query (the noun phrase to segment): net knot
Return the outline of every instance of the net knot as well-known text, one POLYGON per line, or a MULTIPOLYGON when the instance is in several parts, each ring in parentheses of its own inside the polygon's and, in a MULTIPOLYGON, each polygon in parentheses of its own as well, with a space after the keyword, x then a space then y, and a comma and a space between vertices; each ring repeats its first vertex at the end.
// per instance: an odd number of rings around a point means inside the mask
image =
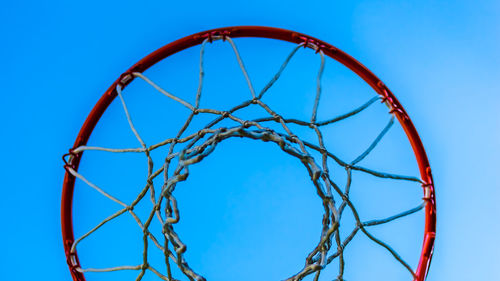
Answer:
POLYGON ((224 111, 222 114, 222 117, 226 118, 229 117, 230 113, 228 111, 224 111))
MULTIPOLYGON (((299 140, 300 139, 296 136, 298 135, 292 134, 289 135, 289 136, 292 141, 292 142, 297 143, 299 140)), ((311 160, 307 158, 307 155, 306 158, 305 156, 306 160, 311 160)))
POLYGON ((175 247, 175 250, 177 254, 184 254, 182 253, 186 252, 187 248, 187 246, 183 244, 181 245, 177 245, 177 247, 175 247))
POLYGON ((344 251, 344 246, 345 245, 341 244, 337 246, 337 250, 340 254, 341 253, 344 251))
POLYGON ((281 116, 278 114, 273 112, 272 115, 273 119, 278 122, 281 122, 279 121, 283 120, 282 116, 281 116))

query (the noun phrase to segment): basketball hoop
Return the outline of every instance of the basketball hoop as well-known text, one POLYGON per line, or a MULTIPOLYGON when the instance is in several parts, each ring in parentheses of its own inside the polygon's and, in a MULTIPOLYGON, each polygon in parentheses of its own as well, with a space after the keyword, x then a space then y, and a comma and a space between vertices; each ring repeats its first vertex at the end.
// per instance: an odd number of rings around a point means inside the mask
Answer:
POLYGON ((406 111, 384 83, 365 67, 349 55, 327 43, 304 34, 277 28, 247 26, 214 29, 188 36, 168 44, 145 57, 120 76, 101 97, 88 116, 68 154, 63 156, 66 172, 63 186, 61 215, 63 240, 68 265, 74 280, 84 281, 86 272, 104 272, 126 270, 135 270, 139 272, 138 281, 148 270, 164 280, 178 280, 171 272, 171 266, 177 266, 184 276, 190 280, 205 280, 203 274, 189 267, 184 255, 186 246, 174 228, 181 218, 174 193, 176 185, 188 179, 190 166, 201 162, 228 139, 241 138, 267 142, 299 161, 307 171, 324 208, 323 220, 320 238, 315 247, 305 255, 305 265, 290 276, 282 276, 287 280, 300 280, 312 275, 317 281, 322 271, 334 260, 338 260, 340 266, 335 280, 343 280, 344 264, 344 251, 355 236, 361 233, 387 251, 395 261, 408 271, 408 280, 425 281, 433 252, 436 227, 436 205, 434 188, 430 166, 420 138, 406 111), (143 231, 144 248, 142 264, 96 269, 81 266, 76 248, 82 240, 87 239, 103 225, 125 214, 131 215, 143 231), (177 134, 153 145, 148 146, 136 129, 122 93, 135 80, 142 80, 162 95, 183 107, 191 113, 177 134), (102 151, 110 153, 142 153, 148 158, 148 175, 144 186, 137 190, 137 199, 127 203, 109 193, 85 177, 78 169, 85 151, 102 151), (383 219, 362 221, 357 211, 356 204, 348 197, 353 172, 363 173, 375 177, 415 183, 423 187, 423 199, 421 204, 383 219), (282 115, 264 102, 263 98, 271 87, 279 80, 283 72, 298 51, 305 48, 312 49, 321 62, 316 75, 316 93, 311 114, 309 120, 300 120, 282 115), (221 40, 230 45, 248 87, 249 95, 233 108, 219 109, 201 107, 200 102, 204 76, 203 62, 205 49, 212 43, 221 40), (345 161, 327 149, 321 129, 354 116, 378 102, 384 103, 389 109, 390 119, 368 148, 352 161, 345 161), (374 96, 346 113, 326 119, 319 119, 318 111, 322 89, 321 84, 326 58, 339 62, 357 75, 376 92, 374 96), (143 72, 168 57, 196 46, 200 46, 199 73, 198 89, 194 101, 185 99, 167 91, 143 72), (291 42, 293 48, 275 74, 260 91, 256 91, 237 47, 237 38, 265 38, 291 42), (413 150, 421 177, 406 176, 379 171, 358 165, 371 153, 396 121, 403 128, 413 150), (418 264, 410 265, 389 245, 377 238, 366 229, 372 226, 386 224, 422 210, 425 214, 425 225, 423 231, 423 243, 418 264), (122 207, 119 211, 110 216, 81 236, 75 239, 73 227, 73 202, 75 182, 78 179, 122 207), (105 111, 117 97, 123 107, 130 129, 140 144, 139 148, 110 148, 87 145, 88 140, 105 111), (148 245, 150 241, 164 254, 166 273, 150 265, 148 261, 148 245), (150 192, 154 206, 147 220, 141 220, 134 211, 135 206, 150 192), (350 234, 342 238, 339 233, 340 223, 344 210, 349 210, 353 213, 356 223, 350 234), (344 190, 335 183, 335 179, 330 175, 327 161, 332 161, 345 170, 347 181, 344 190), (163 157, 165 162, 160 169, 154 171, 150 152, 165 146, 169 150, 163 157), (187 129, 198 115, 213 116, 212 120, 192 134, 186 134, 187 129), (266 115, 258 118, 246 119, 238 117, 238 111, 252 107, 259 107, 266 115), (293 132, 292 125, 308 129, 316 136, 316 142, 306 140, 293 132), (163 242, 148 229, 155 218, 160 222, 163 242), (156 194, 152 183, 155 178, 163 174, 165 179, 161 190, 156 194), (232 126, 219 125, 225 120, 233 122, 232 126), (274 129, 270 124, 276 125, 279 129, 274 129), (313 152, 320 156, 314 158, 313 152))

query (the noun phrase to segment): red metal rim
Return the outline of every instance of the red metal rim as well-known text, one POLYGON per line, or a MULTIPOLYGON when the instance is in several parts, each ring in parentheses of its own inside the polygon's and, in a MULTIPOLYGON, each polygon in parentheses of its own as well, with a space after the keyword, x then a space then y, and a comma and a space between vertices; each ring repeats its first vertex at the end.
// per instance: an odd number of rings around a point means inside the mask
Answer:
MULTIPOLYGON (((254 26, 239 26, 214 29, 194 34, 183 38, 166 45, 150 54, 138 62, 118 78, 107 90, 94 107, 83 125, 73 146, 75 148, 86 144, 95 126, 104 112, 117 95, 116 87, 119 83, 125 88, 131 80, 121 78, 133 72, 142 72, 170 55, 200 44, 206 39, 210 39, 215 36, 228 36, 232 38, 243 37, 257 37, 281 40, 293 43, 310 43, 320 48, 325 54, 341 63, 357 74, 388 102, 399 122, 403 128, 412 146, 419 167, 421 178, 424 183, 424 198, 427 202, 425 209, 425 223, 423 245, 419 262, 415 271, 416 275, 415 281, 422 281, 426 278, 433 252, 436 227, 436 208, 435 193, 431 171, 426 153, 420 138, 408 115, 396 98, 380 79, 359 62, 344 52, 327 43, 307 35, 296 32, 278 28, 254 26)), ((64 247, 71 273, 74 280, 81 281, 86 280, 83 274, 75 269, 79 264, 77 253, 70 254, 70 250, 74 240, 72 220, 72 205, 75 177, 66 171, 63 185, 61 209, 62 232, 64 247)), ((67 164, 77 171, 82 153, 72 155, 71 161, 67 164)))

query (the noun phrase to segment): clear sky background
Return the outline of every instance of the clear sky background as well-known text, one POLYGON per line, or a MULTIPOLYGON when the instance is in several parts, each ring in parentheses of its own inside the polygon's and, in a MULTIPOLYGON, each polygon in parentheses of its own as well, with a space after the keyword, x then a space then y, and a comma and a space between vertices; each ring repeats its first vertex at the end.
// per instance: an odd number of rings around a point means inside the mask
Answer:
POLYGON ((0 13, 0 49, 1 71, 0 118, 3 122, 0 141, 2 189, 4 193, 0 206, 2 217, 0 272, 4 280, 70 280, 60 234, 60 198, 64 173, 61 157, 72 145, 83 120, 102 93, 127 68, 145 55, 171 41, 196 32, 217 27, 237 25, 264 25, 296 30, 327 41, 355 57, 382 79, 396 95, 410 115, 424 143, 433 169, 438 201, 438 221, 435 253, 428 280, 499 280, 500 240, 498 160, 500 156, 500 87, 498 83, 500 75, 500 4, 496 1, 352 1, 347 4, 337 1, 247 1, 196 1, 169 3, 165 1, 91 1, 81 2, 59 1, 12 1, 3 3, 0 13))

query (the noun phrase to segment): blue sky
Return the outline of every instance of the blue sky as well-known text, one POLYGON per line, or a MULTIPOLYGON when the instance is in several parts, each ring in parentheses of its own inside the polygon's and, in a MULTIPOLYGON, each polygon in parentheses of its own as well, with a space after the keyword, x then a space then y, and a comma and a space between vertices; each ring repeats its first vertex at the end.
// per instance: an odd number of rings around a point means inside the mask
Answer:
MULTIPOLYGON (((61 241, 59 208, 64 171, 60 157, 71 146, 84 119, 101 94, 128 67, 147 54, 165 44, 181 37, 210 28, 237 25, 263 25, 292 29, 327 41, 356 58, 383 80, 396 95, 410 115, 424 143, 433 169, 438 201, 438 230, 434 257, 428 280, 500 280, 496 267, 500 259, 500 224, 496 216, 499 212, 500 185, 497 177, 500 137, 499 93, 500 5, 494 1, 412 1, 353 1, 347 4, 333 1, 315 1, 312 5, 302 1, 281 2, 263 1, 198 1, 187 3, 166 3, 158 1, 110 1, 106 2, 20 1, 5 3, 0 13, 2 75, 0 81, 2 87, 0 116, 3 121, 1 144, 1 173, 5 195, 0 205, 4 226, 2 234, 2 276, 7 280, 28 280, 36 276, 43 280, 70 280, 61 241)), ((269 229, 274 234, 296 225, 282 223, 287 214, 281 206, 305 200, 314 212, 317 198, 302 197, 300 190, 286 197, 280 188, 266 197, 253 188, 265 180, 270 186, 293 185, 303 180, 290 162, 277 167, 271 162, 256 167, 254 172, 243 173, 237 168, 225 167, 234 177, 227 177, 221 186, 241 186, 247 193, 232 191, 211 199, 215 207, 206 211, 222 214, 225 222, 219 232, 210 232, 208 240, 220 242, 209 245, 195 235, 185 238, 202 248, 200 253, 211 253, 216 265, 218 255, 244 265, 245 259, 232 258, 230 244, 226 249, 224 231, 243 237, 250 224, 235 229, 236 222, 245 221, 248 215, 241 206, 256 208, 256 223, 280 229, 269 229), (275 175, 282 173, 290 175, 279 182, 275 175), (267 198, 271 195, 278 196, 281 205, 267 198), (273 210, 277 214, 268 218, 268 212, 273 210), (261 199, 257 205, 250 198, 261 199)), ((278 236, 259 245, 264 248, 278 246, 282 256, 292 257, 296 252, 282 252, 301 239, 291 236, 284 241, 278 236)), ((214 158, 210 169, 192 178, 194 186, 205 182, 220 183, 220 178, 205 178, 217 174, 218 161, 214 158)), ((257 164, 259 160, 250 149, 239 157, 257 164)), ((259 251, 253 252, 248 243, 247 255, 259 267, 259 251)), ((134 141, 121 115, 120 131, 134 141)), ((192 200, 194 208, 210 195, 202 193, 192 200)), ((238 152, 238 145, 230 143, 224 152, 228 155, 238 152)), ((241 274, 252 274, 253 268, 242 266, 234 269, 241 274)), ((212 268, 215 277, 218 273, 206 259, 199 267, 212 268)), ((256 146, 257 150, 273 155, 267 146, 256 146)), ((116 132, 103 130, 102 139, 116 132)), ((187 233, 199 226, 186 224, 187 233)), ((199 224, 207 228, 213 227, 202 219, 199 224)), ((101 200, 82 193, 82 198, 101 200)), ((393 242, 405 246, 401 237, 393 242)), ((249 61, 249 70, 259 67, 249 61)), ((246 238, 251 239, 265 234, 257 233, 246 238)), ((184 196, 193 196, 186 187, 184 196)), ((299 211, 296 218, 308 217, 299 211)), ((247 167, 237 161, 234 167, 247 167)), ((89 206, 82 202, 82 212, 89 206)))

